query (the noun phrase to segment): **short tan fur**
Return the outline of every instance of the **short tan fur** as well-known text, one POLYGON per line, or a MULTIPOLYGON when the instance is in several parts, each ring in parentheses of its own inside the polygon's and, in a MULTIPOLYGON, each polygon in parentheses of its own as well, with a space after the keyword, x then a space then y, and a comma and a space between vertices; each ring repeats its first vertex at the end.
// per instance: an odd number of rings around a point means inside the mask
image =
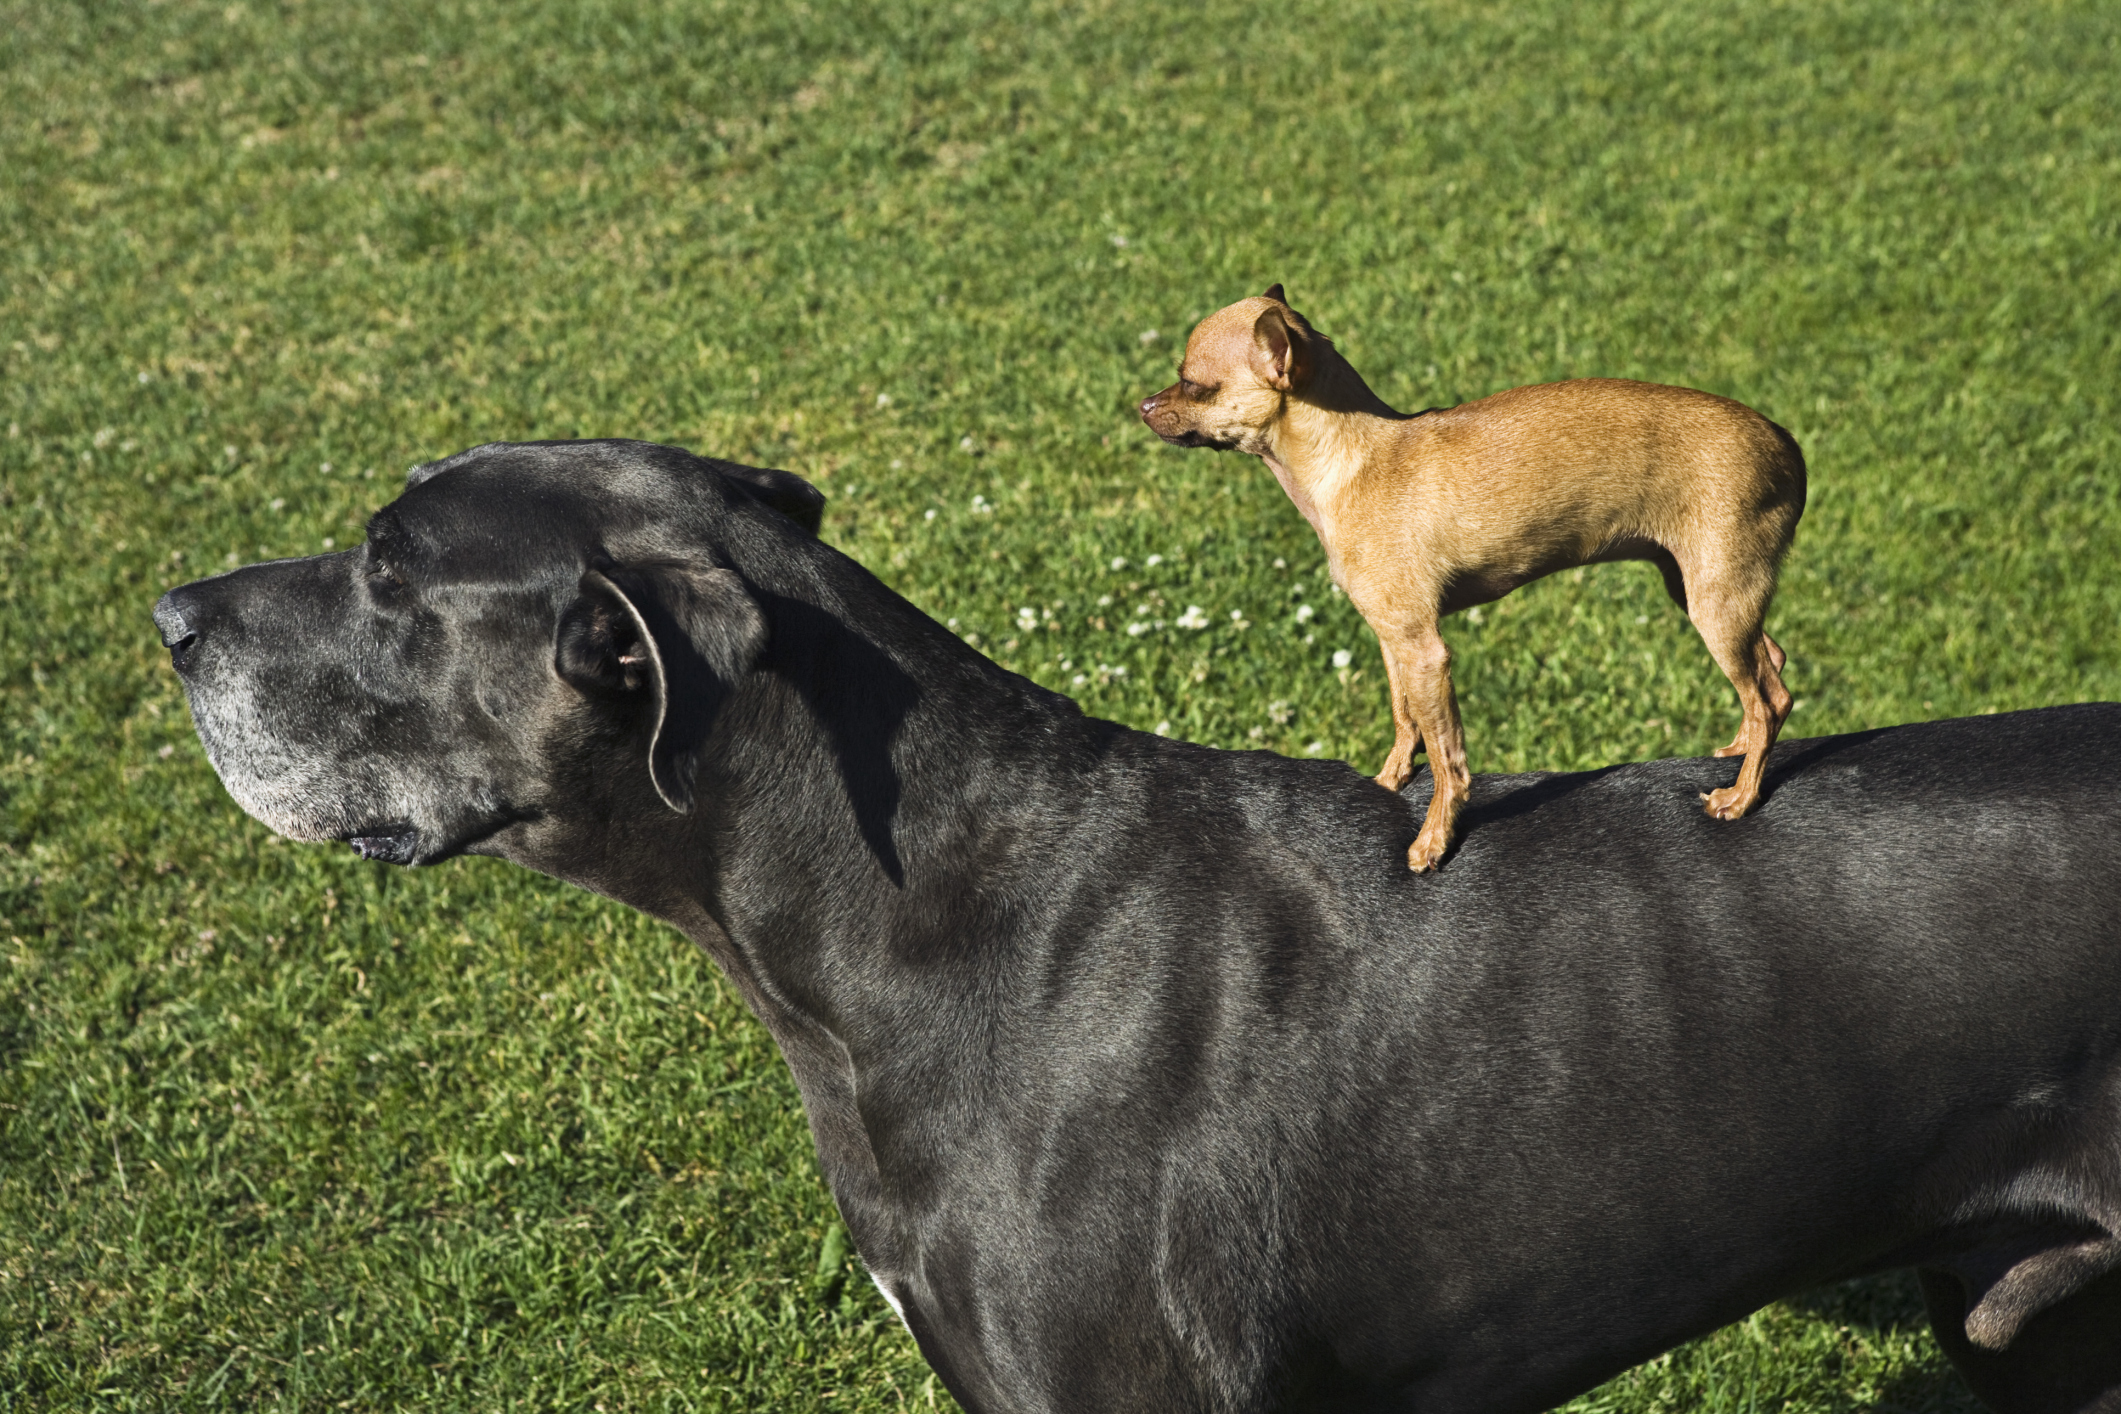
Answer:
POLYGON ((1519 586, 1567 567, 1623 559, 1653 562, 1737 691, 1744 717, 1736 738, 1717 755, 1745 757, 1735 784, 1704 796, 1710 815, 1735 820, 1759 800, 1767 755, 1792 705, 1781 678, 1785 654, 1764 631, 1765 615, 1806 499, 1802 452, 1788 432, 1737 402, 1695 390, 1617 379, 1585 379, 1512 389, 1458 407, 1410 415, 1390 409, 1328 341, 1287 305, 1279 285, 1203 319, 1190 336, 1177 383, 1141 403, 1141 417, 1167 443, 1238 450, 1262 457, 1322 540, 1333 577, 1379 636, 1397 732, 1377 783, 1396 791, 1411 777, 1413 755, 1425 747, 1436 786, 1427 815, 1407 855, 1411 869, 1435 869, 1449 847, 1471 784, 1440 616, 1500 598, 1519 586))

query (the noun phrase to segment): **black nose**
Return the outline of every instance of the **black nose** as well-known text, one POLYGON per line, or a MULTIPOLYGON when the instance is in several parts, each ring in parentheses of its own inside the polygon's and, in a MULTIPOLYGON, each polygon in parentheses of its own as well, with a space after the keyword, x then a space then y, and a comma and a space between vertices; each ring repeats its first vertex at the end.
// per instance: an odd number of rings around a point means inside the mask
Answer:
POLYGON ((180 673, 186 668, 189 654, 198 642, 198 636, 180 597, 183 593, 182 588, 165 593, 155 605, 153 613, 163 645, 170 650, 173 665, 180 673))

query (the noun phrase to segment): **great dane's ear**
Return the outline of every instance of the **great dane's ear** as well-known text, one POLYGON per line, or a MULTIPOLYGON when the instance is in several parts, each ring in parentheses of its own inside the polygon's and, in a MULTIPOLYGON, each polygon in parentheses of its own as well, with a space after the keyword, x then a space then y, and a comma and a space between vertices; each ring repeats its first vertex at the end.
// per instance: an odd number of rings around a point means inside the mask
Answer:
POLYGON ((650 775, 660 797, 674 812, 690 813, 699 752, 723 702, 754 664, 766 641, 765 616, 734 571, 670 561, 588 569, 580 578, 580 598, 562 615, 557 635, 555 667, 561 677, 584 692, 605 695, 649 693, 654 721, 649 750, 650 775))
POLYGON ((1269 385, 1285 392, 1299 387, 1309 374, 1310 354, 1306 329, 1285 305, 1275 304, 1261 311, 1254 325, 1255 365, 1261 368, 1269 385))
POLYGON ((787 517, 814 537, 819 533, 826 496, 804 478, 783 470, 749 467, 722 462, 722 473, 749 495, 787 517))

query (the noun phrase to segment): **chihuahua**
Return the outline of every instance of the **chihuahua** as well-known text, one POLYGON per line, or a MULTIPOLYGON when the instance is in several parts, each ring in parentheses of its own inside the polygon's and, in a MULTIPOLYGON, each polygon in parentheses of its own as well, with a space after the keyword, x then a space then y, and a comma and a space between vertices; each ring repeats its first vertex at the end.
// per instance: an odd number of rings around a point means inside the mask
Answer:
POLYGON ((1397 792, 1411 776, 1414 753, 1425 749, 1435 783, 1430 806, 1406 859, 1415 872, 1436 868, 1449 847, 1471 783, 1440 617, 1482 604, 1563 568, 1624 559, 1651 562, 1735 688, 1745 715, 1735 740, 1716 755, 1745 757, 1734 785, 1705 794, 1707 813, 1725 821, 1743 816, 1760 798, 1767 754, 1792 706, 1781 676, 1785 653, 1764 631, 1765 614, 1806 499, 1806 467, 1790 433, 1737 402, 1701 391, 1602 377, 1517 388, 1453 408, 1405 415, 1384 404, 1330 342, 1288 305, 1280 284, 1205 318, 1189 336, 1177 383, 1140 403, 1141 418, 1167 444, 1243 451, 1261 457, 1321 539, 1333 578, 1378 635, 1389 684, 1396 739, 1376 782, 1397 792))

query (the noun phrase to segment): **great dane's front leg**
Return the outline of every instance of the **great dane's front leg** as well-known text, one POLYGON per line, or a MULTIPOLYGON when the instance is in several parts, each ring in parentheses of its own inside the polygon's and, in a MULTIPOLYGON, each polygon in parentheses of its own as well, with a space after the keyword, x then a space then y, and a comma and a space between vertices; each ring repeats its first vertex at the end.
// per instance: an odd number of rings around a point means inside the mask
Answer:
POLYGON ((1428 620, 1401 630, 1386 630, 1379 634, 1391 669, 1395 722, 1411 720, 1428 757, 1435 788, 1426 817, 1408 855, 1409 868, 1420 873, 1437 867, 1452 841, 1456 820, 1470 794, 1470 781, 1461 723, 1450 678, 1450 653, 1434 621, 1428 620))

